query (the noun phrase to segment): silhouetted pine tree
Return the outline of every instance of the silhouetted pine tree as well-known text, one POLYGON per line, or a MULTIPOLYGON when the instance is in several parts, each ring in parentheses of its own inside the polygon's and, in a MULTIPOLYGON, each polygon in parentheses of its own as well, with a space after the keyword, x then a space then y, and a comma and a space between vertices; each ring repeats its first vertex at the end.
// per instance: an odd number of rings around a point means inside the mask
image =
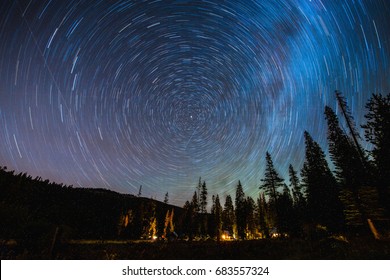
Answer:
POLYGON ((300 204, 301 204, 304 199, 303 193, 302 191, 302 187, 300 183, 300 181, 297 174, 297 170, 296 172, 291 164, 289 166, 289 177, 290 185, 289 185, 292 190, 292 192, 294 204, 296 206, 300 204))
POLYGON ((290 188, 292 189, 293 199, 293 204, 294 220, 292 224, 292 230, 291 234, 294 236, 301 236, 303 226, 306 209, 306 200, 303 194, 302 187, 299 179, 296 172, 291 164, 289 166, 289 172, 290 188))
MULTIPOLYGON (((348 137, 340 127, 338 118, 334 112, 330 107, 326 106, 325 109, 325 115, 328 126, 328 136, 329 152, 335 167, 336 177, 341 188, 340 198, 344 205, 344 212, 347 224, 352 225, 366 225, 367 217, 366 210, 363 206, 363 203, 359 194, 361 187, 367 185, 367 177, 365 168, 363 160, 360 155, 357 147, 354 145, 353 140, 348 137)), ((353 132, 356 138, 357 140, 357 132, 353 132)), ((346 106, 345 101, 343 106, 346 106)))
POLYGON ((209 236, 214 237, 216 237, 216 228, 215 211, 215 195, 212 195, 212 200, 211 207, 210 211, 211 215, 208 215, 208 232, 209 236))
POLYGON ((234 232, 235 216, 235 212, 234 207, 231 196, 229 195, 227 195, 225 201, 224 208, 222 214, 222 226, 223 230, 225 230, 229 231, 230 234, 233 234, 234 232))
POLYGON ((365 130, 365 139, 374 146, 370 152, 370 153, 374 161, 375 171, 374 180, 377 186, 380 195, 381 203, 386 209, 387 217, 390 213, 390 138, 390 94, 383 96, 380 94, 373 94, 366 105, 368 112, 365 116, 367 123, 361 127, 365 130))
POLYGON ((169 196, 168 191, 165 195, 164 199, 164 203, 167 204, 168 204, 169 200, 169 196))
POLYGON ((217 237, 217 241, 220 241, 221 236, 222 232, 222 208, 220 202, 219 196, 217 195, 215 196, 212 215, 214 216, 214 221, 215 221, 214 225, 215 229, 214 229, 216 237, 217 237))
POLYGON ((192 236, 190 237, 197 236, 198 236, 200 232, 199 210, 198 193, 195 191, 193 195, 191 203, 192 217, 192 231, 191 229, 192 236))
POLYGON ((264 179, 260 180, 264 183, 260 187, 261 191, 262 189, 269 198, 268 205, 268 214, 270 226, 278 228, 280 224, 278 212, 281 209, 278 205, 278 199, 279 197, 278 188, 283 186, 284 181, 279 175, 275 168, 270 154, 267 151, 266 156, 266 167, 265 172, 264 179))
POLYGON ((350 138, 348 137, 340 127, 338 118, 334 112, 330 107, 326 106, 325 109, 325 116, 328 126, 328 135, 329 153, 336 169, 336 177, 342 186, 348 186, 354 188, 358 187, 360 185, 365 184, 366 179, 364 167, 362 160, 357 149, 350 138))
POLYGON ((264 183, 260 186, 260 189, 264 190, 265 194, 269 196, 270 200, 276 202, 278 196, 278 192, 277 190, 278 188, 283 186, 283 184, 284 180, 280 177, 278 173, 274 167, 272 159, 268 151, 266 154, 266 166, 265 175, 264 179, 260 180, 264 183))
POLYGON ((345 98, 344 97, 341 93, 342 92, 335 91, 337 101, 342 113, 344 116, 346 122, 349 129, 352 140, 357 151, 361 158, 362 162, 366 161, 365 160, 365 156, 362 148, 358 140, 358 139, 362 139, 361 138, 357 131, 355 122, 353 117, 350 111, 347 103, 345 98))
POLYGON ((241 239, 245 239, 246 234, 245 233, 246 223, 245 202, 245 194, 243 190, 243 188, 240 181, 239 180, 237 187, 236 187, 235 208, 235 213, 238 237, 241 239))
POLYGON ((284 184, 283 191, 281 195, 279 196, 277 206, 277 214, 278 218, 277 221, 277 225, 279 232, 291 234, 291 233, 293 229, 294 219, 293 202, 290 190, 286 184, 284 184))
POLYGON ((269 236, 269 227, 267 221, 267 204, 264 193, 262 193, 259 196, 258 200, 257 198, 257 213, 259 228, 259 230, 264 238, 268 238, 269 236))
POLYGON ((206 236, 207 232, 207 188, 205 180, 201 186, 199 200, 200 219, 201 233, 204 236, 206 236))
POLYGON ((204 181, 201 187, 200 198, 199 202, 200 208, 200 213, 203 213, 201 214, 207 213, 207 193, 208 195, 207 189, 206 182, 204 181))
POLYGON ((201 176, 200 178, 199 176, 198 186, 197 184, 196 190, 198 197, 197 195, 197 200, 199 204, 201 198, 200 197, 202 186, 201 176))
POLYGON ((343 217, 342 208, 338 196, 338 191, 335 178, 334 177, 330 170, 324 154, 318 143, 313 140, 309 133, 306 130, 304 134, 306 147, 305 156, 305 160, 303 168, 301 172, 302 182, 306 190, 307 204, 307 214, 309 223, 325 225, 330 231, 337 231, 342 229, 343 225, 343 217))
POLYGON ((245 214, 246 228, 245 226, 246 239, 252 239, 255 237, 256 231, 256 219, 254 215, 256 206, 254 201, 252 197, 248 196, 247 196, 245 200, 245 214))

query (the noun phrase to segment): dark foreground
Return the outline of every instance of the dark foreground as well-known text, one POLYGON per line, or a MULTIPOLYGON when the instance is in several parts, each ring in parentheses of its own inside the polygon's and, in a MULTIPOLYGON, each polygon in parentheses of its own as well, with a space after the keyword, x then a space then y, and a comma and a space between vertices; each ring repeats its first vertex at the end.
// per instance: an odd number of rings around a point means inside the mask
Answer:
POLYGON ((325 260, 330 259, 351 259, 372 260, 390 259, 390 241, 383 241, 360 239, 351 240, 347 242, 334 239, 328 239, 317 241, 282 239, 269 239, 265 240, 241 241, 222 242, 208 241, 187 242, 183 241, 168 242, 116 241, 75 241, 65 244, 60 244, 56 248, 43 250, 29 249, 17 244, 1 244, 1 259, 79 259, 83 260, 130 259, 142 259, 146 260, 155 259, 163 260, 168 259, 226 259, 230 260, 237 259, 268 259, 281 260, 285 259, 298 260, 321 259, 325 260))

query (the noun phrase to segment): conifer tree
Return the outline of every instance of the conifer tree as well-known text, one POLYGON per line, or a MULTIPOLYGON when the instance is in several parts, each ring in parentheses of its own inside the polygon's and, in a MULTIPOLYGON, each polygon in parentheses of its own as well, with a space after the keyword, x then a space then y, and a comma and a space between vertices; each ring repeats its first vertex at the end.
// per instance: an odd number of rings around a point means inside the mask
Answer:
POLYGON ((364 175, 365 171, 363 163, 358 151, 358 148, 353 144, 352 139, 349 138, 340 127, 338 118, 334 112, 330 107, 326 106, 325 109, 325 116, 328 126, 328 136, 329 152, 336 169, 336 176, 339 182, 343 186, 347 186, 353 188, 357 188, 360 184, 364 184, 366 180, 364 175))
POLYGON ((380 94, 373 94, 366 105, 368 112, 365 116, 367 121, 362 127, 365 132, 365 138, 373 147, 370 153, 374 161, 375 171, 374 181, 378 188, 381 201, 381 203, 387 211, 387 215, 390 216, 390 136, 390 94, 383 96, 380 94))
POLYGON ((193 208, 193 212, 197 214, 200 212, 198 197, 198 195, 196 191, 195 191, 192 198, 191 203, 193 208))
POLYGON ((200 197, 202 188, 202 184, 201 177, 199 177, 198 186, 197 184, 196 190, 198 197, 197 195, 197 199, 198 203, 199 203, 201 199, 200 197))
POLYGON ((336 98, 338 102, 338 104, 344 117, 350 132, 351 137, 355 147, 358 153, 361 158, 362 162, 364 161, 365 157, 363 150, 359 142, 358 143, 358 139, 362 139, 361 138, 357 131, 355 122, 353 117, 350 111, 347 103, 344 96, 338 91, 336 91, 336 98))
POLYGON ((289 166, 289 175, 290 185, 289 185, 292 190, 294 205, 296 206, 301 204, 304 200, 302 189, 299 178, 298 179, 297 170, 296 172, 291 164, 289 166))
MULTIPOLYGON (((325 115, 328 125, 328 136, 329 152, 335 167, 336 177, 341 188, 340 197, 344 205, 344 212, 347 224, 354 225, 366 225, 367 217, 365 208, 363 206, 359 192, 361 187, 367 185, 367 179, 365 167, 361 157, 358 150, 361 147, 356 147, 353 142, 343 131, 340 126, 338 118, 334 112, 330 107, 326 106, 325 109, 325 115)), ((357 138, 357 133, 353 132, 356 138, 357 138)), ((345 101, 343 106, 346 106, 345 101)))
POLYGON ((231 196, 229 195, 227 195, 225 201, 224 208, 222 214, 222 224, 223 230, 229 231, 230 235, 234 233, 233 227, 234 229, 235 218, 235 214, 234 207, 231 196))
POLYGON ((199 207, 200 205, 200 213, 204 214, 207 213, 207 193, 208 195, 207 188, 205 180, 201 186, 200 193, 199 207))
POLYGON ((212 195, 212 200, 211 209, 210 211, 211 215, 208 215, 208 234, 211 236, 215 237, 216 235, 216 228, 215 211, 216 207, 215 203, 215 199, 216 199, 215 195, 212 195))
POLYGON ((277 209, 277 226, 280 232, 282 233, 286 233, 291 234, 293 228, 294 218, 293 206, 293 202, 290 190, 286 184, 284 184, 283 189, 283 191, 278 200, 277 209))
POLYGON ((260 180, 264 183, 260 187, 268 197, 269 198, 268 205, 268 213, 270 226, 277 228, 280 226, 280 218, 278 214, 280 208, 278 200, 279 196, 278 188, 282 187, 284 181, 279 175, 275 168, 270 154, 267 151, 266 156, 266 168, 265 172, 264 179, 260 180))
POLYGON ((252 197, 248 196, 247 195, 245 202, 245 214, 246 228, 245 226, 246 239, 251 239, 254 237, 256 228, 256 220, 254 215, 255 207, 255 203, 252 197))
POLYGON ((193 195, 191 203, 192 217, 192 231, 191 229, 192 234, 196 236, 199 235, 200 230, 199 215, 199 208, 198 195, 196 191, 195 191, 193 195))
POLYGON ((306 200, 303 194, 302 186, 297 174, 292 165, 290 163, 289 168, 290 188, 292 189, 293 201, 293 217, 294 221, 292 223, 292 229, 291 234, 295 236, 301 236, 303 226, 306 209, 306 200))
POLYGON ((207 189, 206 182, 204 181, 200 189, 199 204, 200 220, 201 234, 206 237, 207 231, 207 189))
POLYGON ((215 219, 215 232, 217 239, 217 241, 220 241, 221 236, 222 232, 222 208, 220 202, 220 200, 218 194, 217 194, 214 201, 214 214, 213 212, 215 219))
POLYGON ((268 238, 269 236, 269 227, 268 225, 266 215, 267 217, 267 204, 264 193, 261 193, 259 196, 258 200, 257 198, 257 214, 258 218, 259 230, 261 233, 263 238, 268 238))
POLYGON ((313 140, 309 133, 306 130, 304 134, 306 147, 305 156, 305 160, 301 175, 303 184, 306 190, 307 204, 307 213, 309 221, 314 224, 319 224, 327 226, 329 230, 336 231, 341 230, 343 226, 343 217, 341 205, 338 196, 338 190, 335 179, 330 170, 324 154, 318 143, 313 140))
POLYGON ((266 166, 265 175, 264 179, 261 180, 263 183, 260 188, 260 189, 264 190, 265 194, 267 194, 272 201, 276 202, 278 194, 277 188, 278 190, 278 188, 283 186, 283 182, 284 180, 280 177, 278 173, 274 167, 272 159, 268 151, 266 154, 266 166))
POLYGON ((245 239, 246 234, 245 233, 246 223, 245 202, 245 194, 243 190, 243 188, 240 181, 239 180, 237 187, 236 187, 235 208, 235 213, 238 237, 241 239, 245 239))

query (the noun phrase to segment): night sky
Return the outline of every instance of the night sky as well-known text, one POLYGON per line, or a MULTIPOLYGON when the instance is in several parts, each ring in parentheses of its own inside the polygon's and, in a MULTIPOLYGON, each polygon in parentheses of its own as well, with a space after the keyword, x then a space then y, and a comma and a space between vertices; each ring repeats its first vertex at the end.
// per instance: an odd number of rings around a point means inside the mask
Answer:
POLYGON ((324 105, 337 109, 334 90, 343 91, 358 125, 364 122, 364 105, 373 92, 387 94, 390 90, 390 0, 267 0, 127 1, 28 1, 2 0, 0 7, 0 165, 21 172, 77 187, 105 188, 124 193, 137 194, 141 184, 143 196, 163 200, 164 194, 169 191, 169 202, 181 206, 191 197, 200 176, 206 181, 210 195, 219 193, 223 201, 226 194, 234 194, 236 183, 241 180, 246 194, 257 198, 264 173, 266 151, 270 152, 278 172, 288 181, 287 170, 290 163, 299 171, 305 158, 303 133, 306 129, 326 151, 326 123, 324 119, 324 105))

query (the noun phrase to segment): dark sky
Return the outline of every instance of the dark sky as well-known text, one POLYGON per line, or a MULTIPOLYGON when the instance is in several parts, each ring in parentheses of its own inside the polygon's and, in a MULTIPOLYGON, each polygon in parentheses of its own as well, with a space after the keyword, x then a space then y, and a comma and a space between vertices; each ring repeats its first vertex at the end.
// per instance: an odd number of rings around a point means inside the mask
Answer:
POLYGON ((307 129, 326 151, 326 125, 323 112, 325 104, 337 109, 334 93, 336 89, 344 93, 358 125, 363 123, 364 105, 372 92, 388 93, 390 88, 389 68, 390 42, 390 2, 386 0, 308 0, 156 1, 26 1, 1 0, 0 8, 0 166, 74 186, 107 188, 124 193, 137 193, 139 186, 143 185, 143 195, 161 200, 168 191, 171 202, 180 206, 191 197, 200 175, 206 181, 210 194, 233 194, 237 181, 241 180, 246 194, 256 197, 264 173, 265 153, 269 151, 280 174, 288 181, 287 169, 290 162, 298 170, 302 167, 304 156, 303 132, 307 129))

